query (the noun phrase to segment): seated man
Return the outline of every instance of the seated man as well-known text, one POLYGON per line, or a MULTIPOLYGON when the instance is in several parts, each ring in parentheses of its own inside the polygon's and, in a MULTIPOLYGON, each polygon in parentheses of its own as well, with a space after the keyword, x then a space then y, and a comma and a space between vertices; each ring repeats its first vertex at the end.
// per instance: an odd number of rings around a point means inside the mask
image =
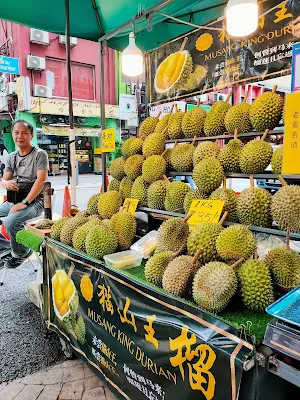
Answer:
POLYGON ((0 183, 7 191, 7 201, 0 205, 0 217, 11 240, 10 243, 0 234, 0 257, 11 249, 11 257, 4 263, 0 261, 0 267, 14 268, 20 265, 32 253, 29 249, 21 245, 16 242, 16 233, 24 228, 25 221, 36 217, 42 213, 43 209, 43 196, 41 192, 43 188, 43 184, 47 177, 48 167, 48 157, 46 152, 31 145, 31 141, 33 137, 33 127, 24 120, 18 120, 13 125, 13 139, 19 150, 12 153, 7 156, 5 170, 3 178, 0 183))

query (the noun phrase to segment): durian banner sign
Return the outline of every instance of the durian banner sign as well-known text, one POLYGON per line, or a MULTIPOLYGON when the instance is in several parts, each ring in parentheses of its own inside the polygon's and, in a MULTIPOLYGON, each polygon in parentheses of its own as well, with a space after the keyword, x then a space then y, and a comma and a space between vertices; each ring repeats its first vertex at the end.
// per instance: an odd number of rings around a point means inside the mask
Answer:
POLYGON ((93 261, 72 249, 52 240, 47 240, 44 257, 44 312, 49 328, 57 332, 70 343, 76 355, 85 361, 101 379, 107 382, 110 388, 119 399, 152 400, 178 399, 183 400, 210 400, 214 399, 235 400, 238 396, 243 370, 243 363, 252 354, 253 346, 240 337, 240 332, 209 314, 203 313, 194 307, 141 284, 127 276, 107 267, 102 263, 93 261))
POLYGON ((255 33, 245 38, 237 39, 227 34, 223 20, 215 21, 208 25, 214 28, 219 28, 219 30, 197 30, 166 44, 147 54, 147 82, 150 93, 150 104, 156 104, 165 101, 218 90, 233 86, 252 82, 291 73, 292 49, 293 43, 300 40, 300 0, 270 0, 259 2, 260 16, 269 10, 273 10, 259 18, 259 26, 255 33))

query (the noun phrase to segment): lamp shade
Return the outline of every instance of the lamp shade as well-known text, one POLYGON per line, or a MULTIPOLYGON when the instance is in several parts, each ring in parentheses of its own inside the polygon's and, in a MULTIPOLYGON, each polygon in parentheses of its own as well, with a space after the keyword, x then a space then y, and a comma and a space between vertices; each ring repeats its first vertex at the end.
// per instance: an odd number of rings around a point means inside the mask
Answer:
POLYGON ((122 55, 122 70, 123 74, 132 77, 140 76, 143 72, 144 65, 143 64, 143 54, 141 50, 136 46, 135 40, 135 36, 132 31, 129 36, 129 45, 123 50, 122 55))
POLYGON ((226 9, 226 18, 227 32, 232 36, 241 37, 248 36, 256 30, 258 26, 258 7, 257 0, 229 0, 226 9))

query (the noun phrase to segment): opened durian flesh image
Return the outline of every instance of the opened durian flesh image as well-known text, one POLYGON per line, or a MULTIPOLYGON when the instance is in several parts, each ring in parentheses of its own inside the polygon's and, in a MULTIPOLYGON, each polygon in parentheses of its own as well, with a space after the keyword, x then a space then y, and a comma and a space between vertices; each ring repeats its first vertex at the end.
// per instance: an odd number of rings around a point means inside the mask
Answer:
POLYGON ((52 297, 54 310, 56 315, 60 321, 69 321, 75 318, 77 311, 78 311, 79 301, 77 290, 72 279, 68 275, 65 270, 57 270, 52 279, 52 297))

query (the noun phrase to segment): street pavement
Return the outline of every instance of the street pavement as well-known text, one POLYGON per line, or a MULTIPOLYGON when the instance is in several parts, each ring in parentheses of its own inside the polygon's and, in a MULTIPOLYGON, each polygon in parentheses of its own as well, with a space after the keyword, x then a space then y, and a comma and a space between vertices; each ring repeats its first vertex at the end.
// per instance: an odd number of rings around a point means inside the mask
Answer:
POLYGON ((79 360, 70 360, 59 363, 52 367, 27 376, 21 379, 18 379, 12 382, 7 382, 0 384, 0 400, 116 400, 114 396, 101 380, 93 373, 87 365, 79 360))

